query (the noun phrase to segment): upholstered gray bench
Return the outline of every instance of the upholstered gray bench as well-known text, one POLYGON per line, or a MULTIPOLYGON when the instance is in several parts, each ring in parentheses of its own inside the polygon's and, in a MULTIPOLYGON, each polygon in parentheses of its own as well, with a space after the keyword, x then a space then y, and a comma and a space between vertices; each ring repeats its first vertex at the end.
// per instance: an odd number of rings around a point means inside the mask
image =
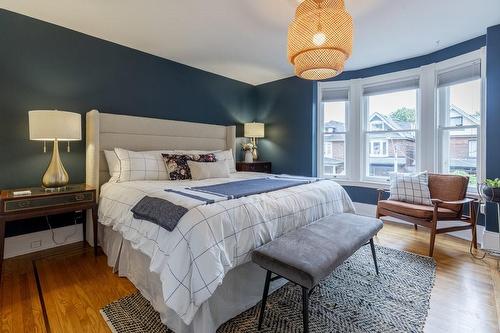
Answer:
POLYGON ((376 272, 378 275, 378 268, 373 238, 384 226, 380 220, 353 214, 347 213, 325 217, 314 223, 286 234, 279 238, 270 242, 252 252, 252 260, 267 271, 259 320, 259 330, 261 329, 265 313, 265 309, 270 282, 279 278, 284 278, 301 286, 302 290, 304 332, 308 332, 308 313, 309 297, 312 291, 322 279, 328 276, 347 259, 363 246, 370 244, 376 272), (272 278, 272 273, 278 275, 272 278))

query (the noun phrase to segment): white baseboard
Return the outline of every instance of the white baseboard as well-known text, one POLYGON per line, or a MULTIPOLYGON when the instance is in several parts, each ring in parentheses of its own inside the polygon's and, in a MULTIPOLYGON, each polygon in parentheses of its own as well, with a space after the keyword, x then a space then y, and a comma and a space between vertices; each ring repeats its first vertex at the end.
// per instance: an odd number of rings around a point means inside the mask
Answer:
MULTIPOLYGON (((496 244, 497 248, 499 244, 498 240, 499 234, 485 230, 484 226, 478 225, 476 231, 478 243, 482 245, 482 248, 486 248, 486 238, 482 238, 489 234, 488 242, 489 246, 496 244)), ((356 209, 357 214, 366 216, 375 217, 376 215, 376 205, 355 202, 354 205, 356 209)), ((472 240, 472 233, 468 230, 464 230, 460 231, 447 233, 452 236, 470 241, 472 240)), ((388 221, 405 224, 410 224, 410 223, 394 218, 387 218, 388 221)))
POLYGON ((489 250, 493 250, 497 252, 500 252, 500 234, 495 232, 487 231, 489 230, 484 230, 483 233, 483 239, 482 248, 485 249, 489 250))
POLYGON ((4 259, 9 258, 56 247, 82 241, 83 239, 82 224, 77 224, 54 229, 55 239, 58 242, 63 242, 66 237, 70 237, 64 243, 56 244, 52 239, 52 232, 48 230, 5 238, 4 259))

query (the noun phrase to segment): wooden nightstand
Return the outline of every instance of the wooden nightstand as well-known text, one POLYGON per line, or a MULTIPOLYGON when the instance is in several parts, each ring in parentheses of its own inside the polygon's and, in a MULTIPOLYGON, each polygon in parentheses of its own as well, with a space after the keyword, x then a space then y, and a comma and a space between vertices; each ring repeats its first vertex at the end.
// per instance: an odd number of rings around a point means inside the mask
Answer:
MULTIPOLYGON (((96 192, 95 188, 82 184, 68 185, 65 190, 54 192, 47 192, 42 188, 30 188, 21 190, 30 190, 32 194, 23 196, 14 196, 13 192, 19 190, 2 190, 0 196, 0 279, 1 277, 4 249, 5 228, 6 222, 18 221, 35 217, 40 217, 78 211, 91 209, 93 218, 94 254, 97 255, 97 207, 96 192)), ((86 222, 84 218, 83 227, 83 232, 84 242, 86 239, 86 222)))
POLYGON ((271 162, 261 161, 255 161, 251 163, 241 162, 237 162, 236 165, 236 170, 239 171, 255 172, 270 173, 272 172, 272 167, 271 162))

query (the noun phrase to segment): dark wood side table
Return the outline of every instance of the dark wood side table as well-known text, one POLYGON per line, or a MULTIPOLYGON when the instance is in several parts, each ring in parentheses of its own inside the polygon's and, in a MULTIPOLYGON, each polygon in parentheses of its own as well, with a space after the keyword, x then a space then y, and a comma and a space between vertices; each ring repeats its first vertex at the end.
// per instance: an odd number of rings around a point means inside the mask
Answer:
POLYGON ((239 171, 255 172, 270 173, 272 172, 272 166, 271 162, 261 161, 255 161, 250 163, 244 162, 237 162, 236 165, 236 170, 239 171))
MULTIPOLYGON (((35 188, 21 189, 31 191, 31 195, 19 196, 14 196, 13 192, 18 190, 2 190, 0 196, 0 280, 1 276, 4 251, 5 227, 7 222, 18 221, 36 217, 40 217, 84 210, 92 210, 94 245, 94 255, 97 255, 97 207, 96 192, 95 188, 82 184, 68 185, 65 190, 54 192, 47 192, 42 188, 35 188)), ((86 239, 86 220, 84 217, 83 224, 83 232, 84 242, 86 239)))

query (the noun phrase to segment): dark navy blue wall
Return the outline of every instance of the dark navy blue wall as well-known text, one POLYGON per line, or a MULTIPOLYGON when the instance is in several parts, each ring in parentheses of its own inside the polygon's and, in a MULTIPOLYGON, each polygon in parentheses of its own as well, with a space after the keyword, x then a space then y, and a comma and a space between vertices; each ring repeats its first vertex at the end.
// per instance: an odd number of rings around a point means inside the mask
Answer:
MULTIPOLYGON (((50 24, 0 9, 0 153, 1 159, 0 189, 38 185, 51 155, 42 153, 42 143, 28 140, 28 109, 60 109, 84 114, 94 108, 104 112, 218 124, 229 125, 251 121, 254 117, 254 87, 250 85, 196 69, 50 24)), ((62 158, 73 182, 85 182, 85 140, 72 144, 72 153, 66 153, 65 149, 61 149, 62 158)), ((8 223, 6 232, 7 237, 47 229, 44 219, 36 219, 23 223, 8 223)), ((52 226, 57 227, 72 223, 68 215, 51 218, 52 226)))
MULTIPOLYGON (((500 121, 500 25, 488 28, 487 33, 487 104, 486 127, 487 134, 486 147, 486 172, 488 178, 500 178, 500 150, 499 145, 500 139, 499 135, 500 121)), ((496 222, 497 214, 495 205, 488 205, 487 210, 487 229, 491 231, 498 231, 499 227, 496 222)))
MULTIPOLYGON (((271 141, 277 141, 283 143, 279 145, 266 144, 262 146, 261 154, 278 166, 276 172, 293 173, 304 175, 316 175, 315 158, 308 159, 316 150, 315 145, 315 136, 311 134, 311 128, 315 128, 315 107, 317 97, 316 93, 311 94, 315 89, 315 83, 308 81, 299 82, 298 78, 293 77, 261 85, 257 87, 259 93, 257 98, 258 118, 265 122, 268 114, 272 117, 273 122, 280 121, 272 126, 279 126, 280 132, 271 133, 266 137, 271 141), (286 104, 277 104, 272 102, 290 99, 286 104), (283 133, 290 133, 290 137, 278 137, 283 133)), ((476 50, 487 45, 487 83, 488 87, 487 114, 487 176, 491 178, 500 177, 500 150, 495 146, 499 140, 496 136, 500 123, 500 25, 488 29, 487 35, 481 36, 427 55, 355 71, 344 72, 333 80, 348 80, 373 76, 410 69, 441 61, 476 50)), ((354 201, 372 204, 376 203, 376 190, 369 188, 346 186, 347 190, 354 201)), ((487 229, 491 231, 499 230, 494 216, 496 210, 488 208, 487 229)))
POLYGON ((310 125, 315 122, 314 100, 315 92, 314 86, 311 82, 294 77, 256 86, 256 98, 259 103, 256 120, 264 122, 266 126, 266 138, 259 141, 259 151, 261 159, 272 161, 274 173, 285 173, 301 175, 311 175, 314 171, 313 163, 315 151, 312 146, 315 134, 315 127, 310 125))
MULTIPOLYGON (((0 154, 2 161, 0 176, 0 188, 38 185, 51 154, 43 154, 41 143, 28 140, 28 109, 58 109, 78 112, 83 115, 94 107, 102 112, 146 116, 227 125, 253 120, 253 86, 157 57, 73 31, 0 9, 0 105, 0 154)), ((62 149, 62 158, 73 182, 84 182, 85 146, 84 141, 73 144, 73 151, 69 154, 62 149)))

